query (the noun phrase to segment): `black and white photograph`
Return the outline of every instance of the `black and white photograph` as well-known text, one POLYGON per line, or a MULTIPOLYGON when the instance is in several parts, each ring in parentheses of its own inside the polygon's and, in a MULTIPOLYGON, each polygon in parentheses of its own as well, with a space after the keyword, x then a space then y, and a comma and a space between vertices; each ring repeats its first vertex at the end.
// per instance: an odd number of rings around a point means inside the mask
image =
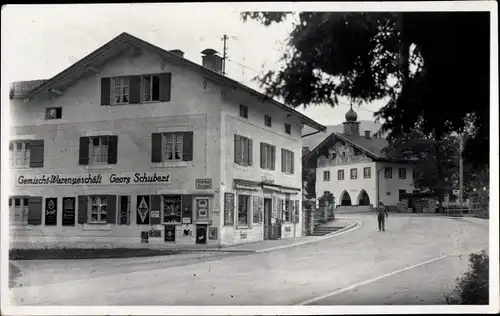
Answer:
POLYGON ((493 314, 500 313, 498 167, 498 27, 496 1, 385 2, 213 2, 65 4, 9 4, 2 6, 1 209, 1 313, 7 315, 295 315, 474 313, 493 314))

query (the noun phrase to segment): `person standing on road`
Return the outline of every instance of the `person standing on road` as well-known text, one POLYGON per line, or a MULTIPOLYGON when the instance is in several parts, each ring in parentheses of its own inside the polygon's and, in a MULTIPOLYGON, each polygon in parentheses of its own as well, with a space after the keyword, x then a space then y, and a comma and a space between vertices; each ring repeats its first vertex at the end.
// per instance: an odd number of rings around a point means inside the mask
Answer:
POLYGON ((385 231, 385 219, 389 217, 388 216, 387 210, 385 206, 382 202, 379 202, 379 204, 376 210, 378 223, 378 227, 379 231, 385 231))

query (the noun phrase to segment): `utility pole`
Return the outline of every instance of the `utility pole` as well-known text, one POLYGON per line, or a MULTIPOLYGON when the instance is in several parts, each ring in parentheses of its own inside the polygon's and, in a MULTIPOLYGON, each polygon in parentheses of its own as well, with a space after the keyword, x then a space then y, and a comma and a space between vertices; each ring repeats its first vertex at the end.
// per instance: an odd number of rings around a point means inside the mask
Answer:
POLYGON ((462 203, 463 201, 463 160, 462 156, 463 148, 463 134, 462 132, 459 136, 459 161, 459 202, 462 203))
POLYGON ((225 33, 222 38, 223 44, 223 50, 222 67, 222 75, 226 75, 226 68, 227 50, 227 43, 228 37, 225 33))

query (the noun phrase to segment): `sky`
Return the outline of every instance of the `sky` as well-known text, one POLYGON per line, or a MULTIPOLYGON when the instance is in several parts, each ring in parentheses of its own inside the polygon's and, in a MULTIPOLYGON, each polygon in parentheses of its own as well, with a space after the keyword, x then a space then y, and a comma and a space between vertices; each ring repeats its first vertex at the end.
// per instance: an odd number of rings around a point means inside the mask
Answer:
MULTIPOLYGON (((239 14, 244 8, 232 5, 169 3, 169 4, 51 5, 5 5, 2 10, 2 66, 7 82, 50 78, 120 34, 126 32, 165 49, 179 49, 185 52, 184 57, 197 63, 201 63, 201 51, 207 48, 213 48, 222 54, 223 49, 222 37, 225 33, 229 37, 227 50, 229 60, 226 64, 227 76, 262 92, 264 91, 254 79, 262 71, 279 68, 279 59, 286 48, 285 41, 293 27, 292 20, 266 27, 255 21, 243 22, 239 14)), ((342 98, 340 107, 318 106, 296 109, 324 125, 334 125, 342 123, 349 108, 349 101, 342 98)), ((358 120, 374 121, 373 112, 383 106, 382 101, 354 108, 358 114, 358 120)))

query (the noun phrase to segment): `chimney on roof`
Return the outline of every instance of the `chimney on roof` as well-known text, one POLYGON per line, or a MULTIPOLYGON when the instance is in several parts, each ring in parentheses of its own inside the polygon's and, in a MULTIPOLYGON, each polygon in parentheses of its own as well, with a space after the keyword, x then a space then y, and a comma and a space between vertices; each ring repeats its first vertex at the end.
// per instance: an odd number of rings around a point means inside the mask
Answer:
POLYGON ((222 73, 222 67, 223 63, 222 61, 222 57, 218 56, 218 52, 213 49, 209 48, 208 48, 200 52, 203 54, 202 59, 202 65, 207 68, 213 71, 218 73, 222 73))
POLYGON ((183 51, 178 49, 173 49, 175 50, 170 50, 170 52, 175 54, 181 57, 184 57, 184 53, 183 51))
POLYGON ((370 139, 371 138, 370 133, 372 132, 368 131, 363 132, 365 133, 365 137, 368 139, 370 139))

